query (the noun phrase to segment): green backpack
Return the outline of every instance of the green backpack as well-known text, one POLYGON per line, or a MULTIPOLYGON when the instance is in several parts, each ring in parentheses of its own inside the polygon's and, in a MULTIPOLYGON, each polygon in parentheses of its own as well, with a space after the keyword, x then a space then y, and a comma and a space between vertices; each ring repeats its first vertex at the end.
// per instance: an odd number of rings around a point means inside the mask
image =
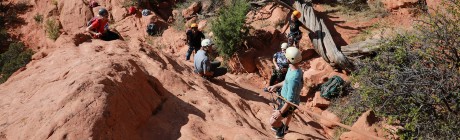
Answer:
POLYGON ((321 85, 320 89, 321 93, 320 96, 324 98, 329 99, 336 97, 338 97, 340 93, 342 90, 342 85, 344 84, 344 80, 340 77, 338 76, 334 76, 331 78, 329 78, 327 82, 321 85))

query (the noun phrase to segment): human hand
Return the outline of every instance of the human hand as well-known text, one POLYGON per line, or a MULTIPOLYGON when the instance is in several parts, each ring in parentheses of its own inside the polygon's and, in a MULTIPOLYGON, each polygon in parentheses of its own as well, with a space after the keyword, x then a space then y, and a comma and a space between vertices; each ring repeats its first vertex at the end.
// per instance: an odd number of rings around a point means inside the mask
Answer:
POLYGON ((101 33, 97 33, 94 35, 98 38, 101 37, 102 34, 101 33))
POLYGON ((267 91, 270 92, 274 92, 276 88, 273 86, 269 86, 268 88, 267 86, 267 91))

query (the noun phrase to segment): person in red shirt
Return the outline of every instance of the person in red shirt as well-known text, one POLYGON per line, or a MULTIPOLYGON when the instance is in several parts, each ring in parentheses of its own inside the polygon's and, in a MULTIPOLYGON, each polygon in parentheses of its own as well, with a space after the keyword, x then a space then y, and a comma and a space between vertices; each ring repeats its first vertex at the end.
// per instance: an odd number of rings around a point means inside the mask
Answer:
POLYGON ((85 30, 91 34, 93 38, 99 39, 107 41, 119 39, 119 35, 113 32, 108 29, 108 17, 109 15, 107 10, 103 8, 101 8, 98 13, 98 17, 96 17, 92 23, 85 30))

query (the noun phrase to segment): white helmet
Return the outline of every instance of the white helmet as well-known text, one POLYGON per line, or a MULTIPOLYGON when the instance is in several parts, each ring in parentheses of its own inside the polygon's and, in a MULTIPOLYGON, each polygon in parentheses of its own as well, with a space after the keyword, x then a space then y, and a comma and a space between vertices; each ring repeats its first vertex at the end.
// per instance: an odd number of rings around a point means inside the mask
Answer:
POLYGON ((286 43, 282 43, 281 45, 281 49, 287 49, 288 48, 288 44, 286 43))
POLYGON ((203 41, 202 39, 201 45, 202 47, 209 46, 213 44, 211 40, 209 39, 204 39, 203 41))
POLYGON ((287 48, 285 55, 289 62, 293 64, 300 63, 298 62, 302 61, 302 58, 301 53, 298 48, 294 47, 291 47, 287 48))

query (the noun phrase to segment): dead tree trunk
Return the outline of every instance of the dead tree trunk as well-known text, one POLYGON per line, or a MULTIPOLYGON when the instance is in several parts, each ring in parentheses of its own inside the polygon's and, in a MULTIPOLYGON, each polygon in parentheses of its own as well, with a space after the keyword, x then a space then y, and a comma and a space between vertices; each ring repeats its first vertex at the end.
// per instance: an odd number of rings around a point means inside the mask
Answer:
POLYGON ((323 57, 328 63, 335 67, 339 67, 345 69, 351 69, 352 65, 344 54, 339 50, 334 42, 332 37, 323 20, 316 17, 314 10, 310 3, 296 1, 293 7, 302 13, 300 20, 304 25, 314 31, 318 35, 315 37, 309 36, 312 42, 317 53, 323 57))

